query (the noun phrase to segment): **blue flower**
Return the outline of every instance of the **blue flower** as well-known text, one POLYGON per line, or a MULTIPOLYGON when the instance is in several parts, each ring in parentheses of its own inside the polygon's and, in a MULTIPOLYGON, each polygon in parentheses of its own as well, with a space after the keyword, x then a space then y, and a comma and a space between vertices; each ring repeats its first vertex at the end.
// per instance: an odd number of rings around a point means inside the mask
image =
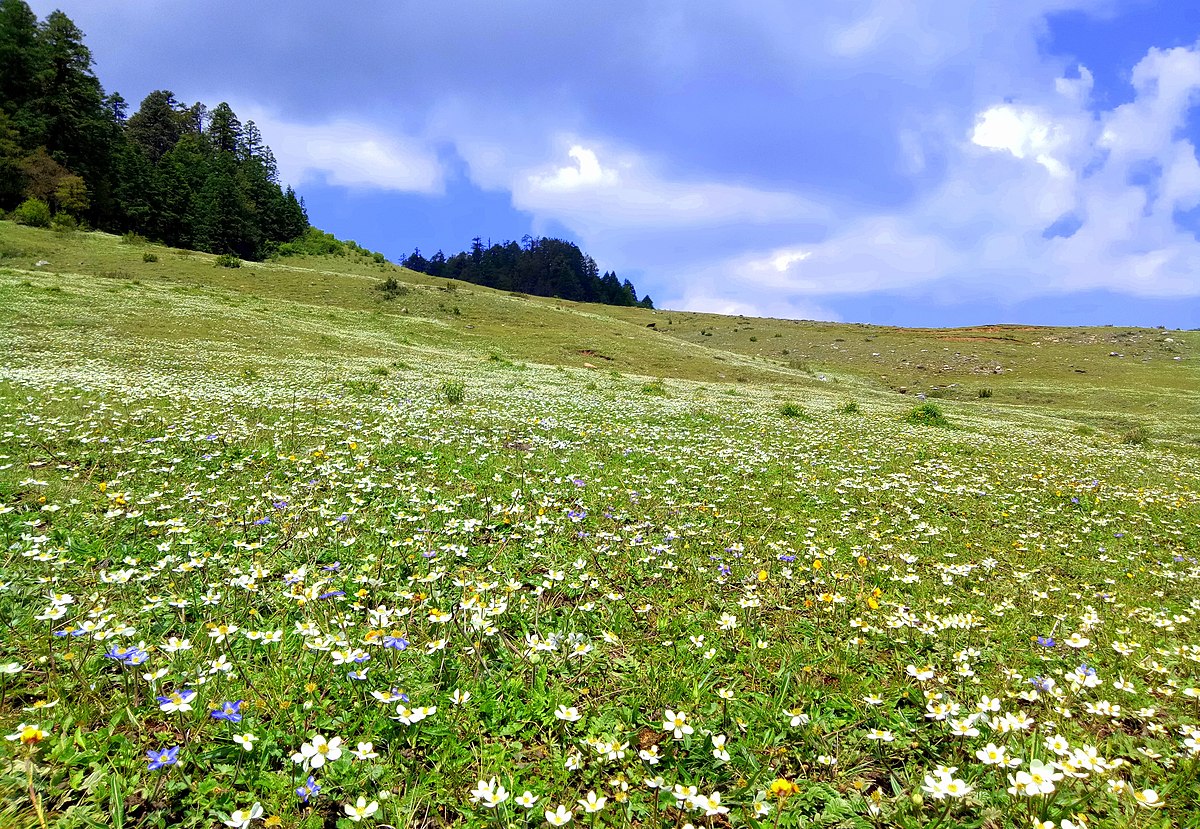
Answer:
POLYGON ((345 592, 340 590, 335 590, 323 593, 318 596, 318 600, 322 600, 334 597, 341 597, 345 595, 345 592))
POLYGON ((127 666, 136 666, 145 662, 149 657, 149 653, 134 646, 123 648, 114 644, 110 648, 104 655, 108 658, 116 660, 127 666))
POLYGON ((409 641, 402 636, 387 635, 383 637, 383 644, 385 648, 395 649, 401 651, 405 650, 409 645, 409 641))
POLYGON ((303 803, 307 804, 310 798, 320 794, 321 788, 310 774, 305 784, 296 790, 297 796, 301 799, 303 803))
POLYGON ((148 770, 155 771, 167 766, 175 765, 178 761, 179 745, 174 747, 162 749, 158 751, 152 750, 147 751, 146 755, 148 759, 148 770))
POLYGON ((1039 690, 1045 692, 1049 692, 1053 687, 1053 682, 1046 677, 1039 676, 1039 677, 1030 678, 1029 683, 1039 690))
POLYGON ((237 723, 242 720, 242 716, 240 712, 240 707, 243 700, 223 702, 218 709, 211 711, 211 717, 215 719, 224 720, 233 723, 237 723))
POLYGON ((1044 636, 1039 636, 1037 639, 1037 644, 1044 647, 1052 648, 1056 646, 1056 642, 1052 637, 1044 636))

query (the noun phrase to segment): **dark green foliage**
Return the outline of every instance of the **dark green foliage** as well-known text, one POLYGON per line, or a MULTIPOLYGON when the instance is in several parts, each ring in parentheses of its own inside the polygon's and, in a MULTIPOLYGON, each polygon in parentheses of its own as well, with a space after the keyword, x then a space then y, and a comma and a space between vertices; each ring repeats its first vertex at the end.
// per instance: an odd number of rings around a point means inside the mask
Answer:
POLYGON ((154 263, 159 261, 157 254, 148 251, 143 253, 143 262, 148 263, 154 263))
POLYGON ((792 403, 785 403, 780 406, 779 409, 780 414, 786 417, 792 417, 797 418, 806 416, 804 409, 799 405, 792 403))
POLYGON ((848 401, 839 407, 838 411, 843 414, 851 415, 861 413, 861 408, 857 402, 853 401, 848 401))
POLYGON ((932 402, 926 402, 910 410, 906 418, 909 423, 916 425, 946 427, 950 425, 941 408, 932 402))
POLYGON ((106 94, 94 72, 92 56, 78 27, 63 13, 55 10, 40 23, 24 0, 0 0, 0 210, 11 209, 30 196, 45 201, 53 213, 64 213, 100 229, 118 233, 133 231, 176 247, 195 247, 213 253, 232 253, 246 259, 261 259, 309 228, 303 204, 291 189, 280 187, 274 158, 253 122, 242 124, 227 103, 218 105, 210 114, 202 103, 184 106, 167 90, 152 91, 133 115, 127 118, 128 105, 119 94, 106 94))
POLYGON ((438 395, 446 404, 457 405, 463 402, 465 398, 465 382, 459 379, 443 380, 439 385, 438 390, 438 395))
POLYGON ((1128 445, 1141 446, 1149 443, 1150 439, 1149 433, 1142 425, 1134 425, 1122 433, 1120 437, 1121 443, 1128 445))
POLYGON ((653 302, 648 296, 639 300, 635 288, 629 280, 621 282, 615 273, 606 272, 601 276, 594 260, 585 254, 573 243, 558 239, 535 238, 527 236, 520 243, 512 241, 484 246, 479 236, 474 239, 470 250, 456 254, 447 259, 440 250, 428 260, 417 249, 401 263, 409 269, 440 278, 455 279, 515 293, 555 297, 575 301, 653 308, 653 302))
POLYGON ((396 280, 394 276, 390 276, 375 288, 382 293, 385 300, 391 300, 409 293, 409 288, 403 285, 396 280))
POLYGON ((215 266, 233 269, 234 268, 241 268, 241 260, 235 255, 227 253, 226 254, 222 254, 215 259, 215 266))
POLYGON ((991 398, 993 394, 992 390, 989 388, 980 388, 977 393, 978 398, 983 399, 991 398))
POLYGON ((11 217, 14 222, 33 227, 45 228, 50 226, 51 220, 51 212, 48 204, 40 199, 32 197, 22 202, 13 212, 11 217))

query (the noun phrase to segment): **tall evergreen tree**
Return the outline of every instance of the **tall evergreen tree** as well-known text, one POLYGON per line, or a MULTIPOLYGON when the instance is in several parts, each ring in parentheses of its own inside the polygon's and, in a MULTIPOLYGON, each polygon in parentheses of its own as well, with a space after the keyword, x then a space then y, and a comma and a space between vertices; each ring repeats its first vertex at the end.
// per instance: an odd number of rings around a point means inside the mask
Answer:
POLYGON ((127 133, 133 143, 138 146, 152 164, 157 164, 162 157, 172 149, 187 129, 188 113, 169 90, 156 90, 144 98, 137 112, 129 118, 127 133))
POLYGON ((45 126, 36 105, 39 94, 38 77, 41 71, 44 55, 39 35, 37 18, 24 0, 0 0, 0 110, 10 118, 9 126, 17 132, 24 146, 34 146, 44 138, 45 126))

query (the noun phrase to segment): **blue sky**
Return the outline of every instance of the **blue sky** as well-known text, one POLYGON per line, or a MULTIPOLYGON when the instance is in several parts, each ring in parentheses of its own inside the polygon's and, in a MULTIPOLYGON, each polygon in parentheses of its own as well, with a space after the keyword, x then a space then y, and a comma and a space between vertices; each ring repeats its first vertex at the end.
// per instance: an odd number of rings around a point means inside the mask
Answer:
POLYGON ((338 7, 309 0, 251 3, 216 0, 67 0, 57 3, 31 2, 40 16, 59 6, 84 29, 106 89, 119 91, 135 106, 151 90, 167 87, 182 101, 229 102, 242 119, 255 119, 318 226, 399 259, 418 246, 426 253, 463 250, 475 234, 498 241, 530 234, 568 237, 665 307, 776 316, 932 326, 1002 322, 1200 326, 1200 4, 1185 0, 859 0, 730 2, 614 0, 608 3, 372 0, 338 7))

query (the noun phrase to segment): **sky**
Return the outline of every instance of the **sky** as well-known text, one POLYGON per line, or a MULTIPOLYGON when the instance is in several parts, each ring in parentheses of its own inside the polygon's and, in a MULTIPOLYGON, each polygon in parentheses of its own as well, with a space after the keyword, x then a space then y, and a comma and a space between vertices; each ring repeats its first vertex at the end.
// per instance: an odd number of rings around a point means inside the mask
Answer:
POLYGON ((664 308, 927 327, 999 323, 1200 326, 1200 3, 1189 0, 756 0, 752 2, 496 0, 366 0, 341 6, 310 0, 33 0, 39 17, 59 7, 83 29, 102 83, 135 106, 154 89, 170 89, 181 101, 228 102, 242 120, 255 120, 316 226, 399 260, 418 247, 425 254, 465 250, 474 236, 501 242, 528 234, 568 238, 664 308))

